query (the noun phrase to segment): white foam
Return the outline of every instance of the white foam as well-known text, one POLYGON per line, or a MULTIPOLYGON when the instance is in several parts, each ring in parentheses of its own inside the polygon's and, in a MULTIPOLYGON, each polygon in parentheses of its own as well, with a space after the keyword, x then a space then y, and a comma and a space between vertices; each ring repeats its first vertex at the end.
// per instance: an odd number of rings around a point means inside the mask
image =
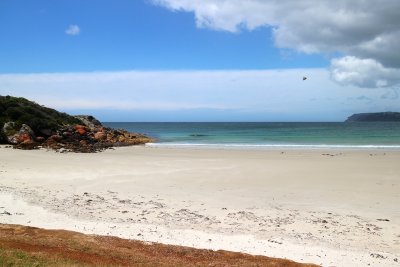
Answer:
POLYGON ((375 149, 389 149, 398 150, 400 149, 400 145, 349 145, 339 144, 335 145, 325 144, 219 144, 211 143, 207 144, 199 143, 149 143, 145 145, 148 147, 179 148, 203 148, 226 149, 283 149, 368 149, 366 150, 375 149))

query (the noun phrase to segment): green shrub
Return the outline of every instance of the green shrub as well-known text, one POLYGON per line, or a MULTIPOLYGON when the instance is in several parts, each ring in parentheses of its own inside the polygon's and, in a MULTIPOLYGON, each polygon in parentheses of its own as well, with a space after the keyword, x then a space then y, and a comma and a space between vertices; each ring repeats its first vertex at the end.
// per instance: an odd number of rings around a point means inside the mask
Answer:
POLYGON ((44 129, 57 130, 60 126, 68 124, 75 124, 82 123, 78 119, 65 113, 62 113, 50 108, 45 107, 21 97, 4 96, 0 96, 0 123, 1 129, 6 122, 13 121, 19 126, 23 124, 27 124, 36 132, 44 129))

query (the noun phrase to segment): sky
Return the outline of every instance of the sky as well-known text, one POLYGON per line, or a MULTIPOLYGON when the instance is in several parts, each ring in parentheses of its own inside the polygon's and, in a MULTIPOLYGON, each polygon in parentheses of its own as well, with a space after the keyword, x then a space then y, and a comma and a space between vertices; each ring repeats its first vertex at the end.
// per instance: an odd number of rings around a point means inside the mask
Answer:
POLYGON ((400 42, 400 1, 394 0, 318 0, 279 1, 275 0, 113 0, 0 0, 0 94, 24 97, 53 108, 73 114, 91 114, 103 121, 342 121, 355 112, 400 111, 400 54, 397 47, 400 42))

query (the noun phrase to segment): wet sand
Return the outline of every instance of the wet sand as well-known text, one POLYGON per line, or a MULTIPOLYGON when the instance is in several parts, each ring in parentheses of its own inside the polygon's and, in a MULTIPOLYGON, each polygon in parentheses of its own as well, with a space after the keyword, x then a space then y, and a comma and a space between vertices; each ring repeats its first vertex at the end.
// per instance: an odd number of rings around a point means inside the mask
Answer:
POLYGON ((127 147, 94 154, 56 153, 44 150, 30 151, 14 150, 1 146, 0 154, 0 222, 111 235, 127 238, 203 248, 222 249, 290 259, 301 262, 310 262, 327 266, 398 266, 400 259, 400 172, 400 151, 380 150, 267 150, 252 151, 236 150, 155 148, 147 147, 127 147))

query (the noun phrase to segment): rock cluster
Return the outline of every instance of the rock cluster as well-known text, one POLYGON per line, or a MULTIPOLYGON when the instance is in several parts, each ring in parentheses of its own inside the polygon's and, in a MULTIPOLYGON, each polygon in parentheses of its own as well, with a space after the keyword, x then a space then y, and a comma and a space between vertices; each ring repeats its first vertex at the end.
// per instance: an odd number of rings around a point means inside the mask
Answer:
POLYGON ((35 141, 36 139, 35 134, 31 128, 27 125, 23 123, 17 132, 17 127, 15 123, 16 122, 8 122, 4 124, 2 131, 5 137, 5 139, 9 144, 16 145, 26 146, 28 147, 32 145, 35 141))
POLYGON ((129 132, 125 130, 117 130, 110 128, 104 127, 96 119, 91 116, 85 116, 86 120, 82 118, 82 124, 70 125, 61 126, 58 130, 51 132, 47 136, 42 133, 35 134, 33 130, 28 125, 24 124, 19 128, 14 122, 9 122, 5 123, 2 129, 2 133, 6 142, 15 146, 13 147, 22 149, 49 148, 61 152, 79 152, 88 153, 101 151, 108 148, 120 146, 126 146, 144 144, 152 141, 152 139, 143 135, 129 132))

